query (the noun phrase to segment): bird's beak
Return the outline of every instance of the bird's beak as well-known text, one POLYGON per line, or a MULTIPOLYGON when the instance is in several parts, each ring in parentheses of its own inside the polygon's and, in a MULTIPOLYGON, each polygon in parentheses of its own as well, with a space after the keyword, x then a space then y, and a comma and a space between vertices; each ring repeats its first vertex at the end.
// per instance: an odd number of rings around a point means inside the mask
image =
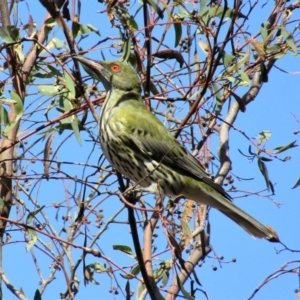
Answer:
POLYGON ((102 81, 102 78, 104 77, 101 76, 103 68, 100 62, 95 60, 84 58, 86 57, 80 56, 73 56, 73 58, 81 63, 85 71, 93 78, 97 80, 102 81))

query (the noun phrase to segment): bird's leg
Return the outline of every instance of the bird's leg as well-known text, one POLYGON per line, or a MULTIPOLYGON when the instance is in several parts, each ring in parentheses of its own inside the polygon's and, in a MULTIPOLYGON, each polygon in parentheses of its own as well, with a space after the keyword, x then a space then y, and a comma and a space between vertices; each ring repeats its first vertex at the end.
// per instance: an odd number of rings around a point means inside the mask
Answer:
POLYGON ((131 203, 134 205, 137 203, 142 195, 142 190, 138 188, 138 189, 131 187, 130 187, 124 191, 123 194, 126 199, 131 203))

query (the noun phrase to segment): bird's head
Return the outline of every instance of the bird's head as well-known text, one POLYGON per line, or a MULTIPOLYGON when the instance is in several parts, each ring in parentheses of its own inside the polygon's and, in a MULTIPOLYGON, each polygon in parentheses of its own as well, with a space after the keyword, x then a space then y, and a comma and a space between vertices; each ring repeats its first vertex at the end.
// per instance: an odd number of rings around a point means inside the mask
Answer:
POLYGON ((126 91, 133 91, 137 90, 140 91, 140 82, 135 71, 127 64, 123 62, 117 61, 98 61, 86 58, 82 56, 73 56, 74 59, 80 62, 87 73, 93 78, 102 82, 104 86, 107 91, 115 89, 126 91))

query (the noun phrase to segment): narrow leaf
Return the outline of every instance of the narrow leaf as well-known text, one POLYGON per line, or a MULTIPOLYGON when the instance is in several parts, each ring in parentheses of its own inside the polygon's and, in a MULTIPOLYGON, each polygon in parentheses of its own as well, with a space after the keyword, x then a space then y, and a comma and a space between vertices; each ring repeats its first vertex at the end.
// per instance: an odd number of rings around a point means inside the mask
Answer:
POLYGON ((267 22, 262 23, 260 29, 261 35, 264 42, 266 41, 269 34, 268 29, 269 31, 270 26, 270 22, 269 21, 265 21, 267 22))
POLYGON ((169 49, 165 49, 167 50, 164 50, 157 52, 152 56, 165 59, 176 59, 179 64, 181 69, 184 63, 184 59, 181 53, 181 52, 175 50, 169 49))
POLYGON ((272 183, 270 179, 269 180, 268 172, 267 168, 264 162, 259 158, 258 159, 258 165, 261 172, 264 177, 268 191, 269 190, 271 189, 271 190, 274 195, 274 188, 272 183))
POLYGON ((46 96, 53 96, 58 95, 61 91, 60 92, 60 88, 59 86, 47 85, 39 85, 38 88, 39 93, 40 93, 46 96))
POLYGON ((181 23, 173 23, 175 31, 175 47, 177 47, 181 39, 182 33, 182 27, 181 23))
POLYGON ((258 140, 261 142, 265 142, 269 140, 270 139, 272 134, 271 131, 265 130, 261 132, 260 132, 256 138, 258 140))
POLYGON ((34 300, 42 300, 41 294, 39 290, 40 289, 37 289, 34 296, 34 300))
POLYGON ((73 80, 69 74, 64 70, 64 77, 66 84, 67 89, 69 90, 73 97, 75 97, 76 94, 75 89, 75 85, 73 80))
POLYGON ((97 35, 101 36, 100 31, 96 28, 90 24, 87 24, 87 26, 91 31, 96 33, 97 35))
POLYGON ((0 105, 0 124, 4 125, 5 126, 10 125, 10 123, 8 113, 4 106, 0 105))
POLYGON ((160 18, 161 19, 165 18, 164 17, 163 13, 159 6, 152 0, 146 0, 148 3, 154 10, 158 15, 160 18))
POLYGON ((51 162, 48 160, 50 160, 51 144, 56 132, 57 131, 53 131, 48 138, 45 144, 44 153, 44 174, 48 180, 49 177, 50 165, 51 162))
POLYGON ((296 144, 296 140, 292 142, 287 145, 283 146, 276 147, 275 150, 274 148, 276 154, 283 152, 291 148, 293 148, 299 146, 294 144, 296 144))
POLYGON ((10 131, 15 126, 22 116, 23 114, 23 103, 21 99, 18 94, 14 93, 16 92, 11 91, 11 97, 14 102, 14 107, 16 115, 15 119, 12 121, 11 122, 9 126, 4 130, 4 133, 6 133, 10 131))
POLYGON ((126 296, 126 300, 130 300, 131 296, 130 287, 130 283, 128 280, 125 287, 126 296))
POLYGON ((26 251, 29 251, 35 244, 37 240, 37 234, 35 230, 31 229, 27 229, 28 232, 31 236, 31 240, 29 240, 26 246, 26 251))
POLYGON ((281 29, 281 33, 284 38, 285 38, 287 43, 295 54, 297 54, 297 50, 298 50, 295 42, 291 33, 287 31, 285 27, 282 26, 281 29))
POLYGON ((46 206, 44 205, 39 208, 29 213, 27 217, 26 222, 27 225, 31 223, 34 219, 34 218, 36 215, 37 214, 46 206))
MULTIPOLYGON (((77 116, 76 115, 72 115, 72 116, 68 118, 70 120, 72 128, 74 132, 76 138, 79 144, 82 145, 82 143, 80 135, 80 130, 79 128, 80 122, 77 116)), ((67 97, 63 97, 63 103, 64 109, 65 111, 69 111, 73 109, 73 106, 71 102, 67 97)))
POLYGON ((169 280, 169 272, 168 270, 164 270, 163 274, 162 275, 162 286, 160 287, 164 288, 167 284, 169 280))
POLYGON ((200 10, 199 15, 202 17, 204 17, 209 11, 208 7, 206 6, 207 0, 201 0, 200 3, 200 10))
POLYGON ((236 56, 231 54, 226 54, 226 53, 224 50, 222 54, 223 59, 224 67, 227 68, 229 67, 231 62, 236 58, 236 56))
POLYGON ((223 15, 228 18, 233 18, 236 13, 236 18, 240 18, 249 19, 245 15, 238 11, 239 12, 235 12, 235 10, 227 8, 224 15, 224 7, 217 5, 216 6, 210 9, 209 11, 209 15, 215 17, 220 17, 221 19, 222 15, 223 15))
POLYGON ((185 298, 185 299, 192 300, 197 300, 189 294, 184 288, 182 283, 179 278, 177 274, 177 277, 176 275, 177 283, 182 293, 185 298))
POLYGON ((14 41, 8 34, 4 29, 3 27, 0 27, 0 35, 2 39, 3 42, 6 43, 13 43, 14 41))
POLYGON ((230 89, 227 89, 227 90, 235 99, 238 102, 240 110, 243 112, 247 111, 246 110, 246 106, 245 103, 242 99, 241 97, 240 97, 230 89))
POLYGON ((55 8, 54 3, 51 2, 47 0, 39 0, 41 4, 45 7, 52 17, 54 19, 55 19, 59 16, 59 12, 57 12, 55 8))
POLYGON ((137 30, 138 30, 138 25, 134 18, 134 17, 131 16, 129 19, 129 24, 132 29, 137 30))
POLYGON ((189 238, 187 239, 192 240, 192 232, 188 223, 189 222, 184 221, 186 220, 181 220, 182 232, 186 238, 189 238))
POLYGON ((259 156, 259 159, 266 162, 272 161, 272 159, 265 157, 259 156))
POLYGON ((145 283, 144 285, 141 281, 138 286, 136 295, 136 299, 140 299, 141 295, 143 294, 146 287, 145 288, 145 283))
POLYGON ((293 187, 292 189, 294 189, 298 187, 299 185, 300 187, 300 176, 296 183, 293 187))
POLYGON ((116 250, 122 251, 123 252, 132 257, 135 257, 135 255, 132 251, 132 250, 129 246, 123 245, 113 245, 113 249, 116 250))

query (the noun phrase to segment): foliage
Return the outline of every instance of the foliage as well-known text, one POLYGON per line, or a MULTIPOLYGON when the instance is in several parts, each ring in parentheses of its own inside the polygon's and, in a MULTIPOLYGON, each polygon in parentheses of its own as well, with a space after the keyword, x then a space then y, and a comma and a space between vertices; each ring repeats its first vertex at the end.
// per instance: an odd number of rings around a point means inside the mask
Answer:
MULTIPOLYGON (((98 144, 98 114, 105 97, 102 86, 89 79, 71 55, 79 54, 95 59, 117 59, 128 61, 140 76, 146 106, 153 111, 187 149, 191 151, 210 173, 216 173, 215 182, 226 185, 233 194, 245 197, 259 191, 244 192, 233 179, 240 179, 235 175, 229 150, 229 130, 237 131, 244 139, 244 143, 238 146, 241 156, 250 161, 257 160, 257 169, 263 177, 266 189, 262 196, 271 199, 276 190, 269 167, 274 161, 287 162, 292 158, 281 154, 297 146, 297 141, 285 140, 280 145, 268 146, 272 133, 263 128, 255 139, 234 125, 237 116, 247 112, 247 107, 258 95, 263 85, 267 84, 276 62, 289 55, 298 61, 299 43, 299 4, 279 1, 263 6, 265 19, 253 27, 258 1, 189 1, 109 1, 92 1, 94 6, 85 6, 84 1, 58 1, 42 0, 33 2, 0 0, 3 21, 0 29, 2 65, 0 105, 1 163, 0 203, 2 224, 6 225, 6 239, 1 247, 16 247, 21 244, 31 253, 40 278, 40 288, 33 291, 35 299, 41 299, 46 290, 52 288, 55 277, 64 278, 59 290, 62 299, 73 299, 81 288, 80 282, 99 285, 105 276, 110 280, 110 293, 119 294, 128 299, 133 295, 142 300, 148 293, 157 299, 173 299, 174 294, 189 299, 208 296, 202 288, 195 268, 211 255, 221 264, 223 259, 216 255, 211 244, 211 225, 208 219, 209 208, 203 206, 197 207, 189 199, 165 199, 164 204, 156 203, 152 196, 143 194, 134 205, 120 193, 128 184, 127 180, 116 174, 102 154, 98 144), (141 248, 148 265, 147 274, 142 274, 137 258, 141 259, 141 248), (50 273, 44 278, 45 267, 40 270, 39 263, 45 259, 50 267, 50 273), (81 23, 81 15, 89 13, 94 16, 88 24, 81 23), (36 4, 46 16, 43 20, 34 12, 36 4), (114 240, 116 231, 120 234, 120 243, 114 240)), ((19 289, 14 286, 21 283, 9 282, 1 267, 2 281, 17 298, 26 299, 26 287, 19 289)), ((290 187, 299 187, 299 179, 293 178, 290 187)), ((98 286, 99 291, 109 287, 98 286)))

